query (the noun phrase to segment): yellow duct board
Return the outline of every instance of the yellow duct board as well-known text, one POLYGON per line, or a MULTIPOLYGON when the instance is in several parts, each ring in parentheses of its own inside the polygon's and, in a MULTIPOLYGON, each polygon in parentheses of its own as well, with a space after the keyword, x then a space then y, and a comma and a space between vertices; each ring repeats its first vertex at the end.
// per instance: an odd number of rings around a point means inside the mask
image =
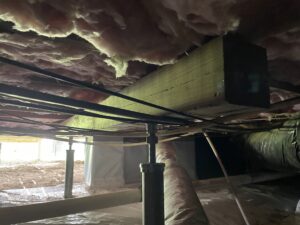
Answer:
MULTIPOLYGON (((204 45, 187 56, 181 58, 176 64, 162 67, 143 78, 133 85, 124 89, 121 94, 123 94, 159 105, 176 110, 192 113, 196 115, 208 117, 221 116, 223 113, 244 110, 248 107, 269 107, 269 88, 267 82, 267 61, 265 49, 229 36, 225 36, 213 40, 204 45)), ((154 115, 165 115, 164 111, 156 109, 113 96, 111 96, 104 100, 101 104, 154 115)), ((99 129, 116 128, 119 126, 120 122, 102 119, 79 116, 75 116, 69 120, 67 124, 75 127, 99 129)))
POLYGON ((40 138, 33 137, 27 136, 0 136, 0 142, 20 142, 18 143, 23 142, 39 142, 40 140, 40 138))

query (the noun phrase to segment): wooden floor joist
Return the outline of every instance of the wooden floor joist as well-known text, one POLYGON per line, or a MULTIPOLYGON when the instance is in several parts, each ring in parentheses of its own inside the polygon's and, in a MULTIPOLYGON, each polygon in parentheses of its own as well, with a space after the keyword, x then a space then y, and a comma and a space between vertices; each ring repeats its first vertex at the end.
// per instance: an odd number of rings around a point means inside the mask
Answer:
MULTIPOLYGON (((122 91, 123 94, 127 95, 169 108, 181 111, 189 112, 203 116, 213 116, 227 111, 238 110, 244 106, 267 107, 269 104, 269 91, 266 79, 267 69, 267 62, 265 49, 239 40, 232 37, 221 37, 211 41, 200 48, 194 51, 189 55, 181 58, 175 65, 165 66, 141 79, 135 84, 122 91)), ((164 115, 163 111, 115 97, 111 96, 101 103, 102 104, 154 115, 164 115)), ((119 123, 113 121, 81 116, 76 116, 68 121, 68 125, 84 128, 92 128, 97 129, 110 128, 119 123)))

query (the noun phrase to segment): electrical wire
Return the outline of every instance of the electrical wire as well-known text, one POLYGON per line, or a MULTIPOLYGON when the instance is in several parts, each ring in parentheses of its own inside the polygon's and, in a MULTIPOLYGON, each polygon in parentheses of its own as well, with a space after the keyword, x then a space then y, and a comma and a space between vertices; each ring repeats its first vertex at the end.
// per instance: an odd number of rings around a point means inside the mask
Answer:
POLYGON ((45 102, 49 104, 54 104, 58 106, 61 105, 75 108, 83 110, 87 110, 110 114, 143 120, 154 123, 161 124, 189 124, 192 122, 185 119, 180 118, 176 117, 164 116, 160 116, 152 115, 148 114, 110 106, 93 103, 86 101, 69 98, 40 92, 19 87, 15 87, 8 85, 0 83, 0 92, 13 97, 16 96, 21 97, 28 100, 29 99, 41 102, 45 102))
POLYGON ((86 88, 99 92, 104 93, 125 99, 131 101, 148 106, 165 111, 170 113, 174 113, 179 115, 196 119, 211 123, 222 125, 216 120, 210 120, 181 112, 151 103, 135 98, 116 92, 112 91, 96 85, 85 82, 79 81, 59 74, 39 68, 35 66, 30 65, 13 60, 8 59, 3 57, 0 57, 0 62, 12 65, 25 69, 36 72, 36 73, 52 78, 56 80, 61 81, 72 84, 78 86, 86 88))
POLYGON ((49 112, 59 112, 71 115, 80 115, 97 118, 112 120, 128 123, 146 123, 150 121, 146 120, 140 119, 135 119, 123 117, 109 116, 101 114, 91 112, 83 110, 84 109, 79 109, 63 106, 65 107, 60 107, 60 105, 49 104, 45 104, 45 103, 41 104, 29 103, 30 101, 28 100, 24 102, 24 101, 15 100, 7 99, 0 99, 0 103, 8 105, 19 106, 36 109, 41 109, 45 110, 49 112))
POLYGON ((103 87, 97 86, 97 85, 67 77, 60 74, 45 70, 38 67, 19 62, 15 60, 11 60, 0 56, 0 61, 3 63, 11 65, 28 70, 35 72, 44 76, 48 77, 78 86, 92 90, 98 92, 103 93, 124 99, 140 104, 157 109, 170 113, 176 114, 181 116, 188 117, 193 119, 205 121, 207 119, 203 118, 202 118, 175 110, 158 105, 139 99, 113 91, 107 89, 103 87))
MULTIPOLYGON (((198 125, 186 126, 181 126, 177 128, 169 129, 165 130, 158 130, 157 135, 161 138, 168 136, 177 135, 181 135, 189 133, 190 135, 203 132, 205 130, 206 132, 211 131, 222 133, 226 132, 230 132, 241 133, 246 131, 238 127, 228 128, 228 126, 224 125, 224 130, 219 127, 216 130, 214 127, 214 122, 223 123, 241 116, 249 114, 249 112, 245 112, 244 114, 238 113, 240 114, 230 115, 213 119, 214 120, 209 122, 205 121, 197 124, 198 125)), ((145 131, 109 131, 101 130, 85 129, 84 131, 79 129, 77 133, 68 132, 60 133, 56 135, 79 135, 78 132, 82 132, 82 135, 89 136, 112 136, 135 137, 146 137, 145 131)), ((268 111, 280 108, 281 107, 299 101, 299 98, 294 98, 282 102, 273 104, 268 111)), ((257 130, 251 129, 247 131, 247 132, 264 131, 268 129, 261 129, 257 130)), ((270 130, 275 127, 271 127, 270 130)), ((282 128, 281 126, 278 128, 282 128)), ((77 128, 80 129, 82 128, 77 128)))
POLYGON ((237 193, 232 183, 231 182, 226 169, 218 153, 218 152, 210 138, 206 132, 203 133, 203 134, 209 145, 219 164, 224 175, 226 181, 231 191, 235 201, 242 216, 246 225, 250 225, 250 223, 247 216, 246 215, 243 208, 237 195, 237 193))

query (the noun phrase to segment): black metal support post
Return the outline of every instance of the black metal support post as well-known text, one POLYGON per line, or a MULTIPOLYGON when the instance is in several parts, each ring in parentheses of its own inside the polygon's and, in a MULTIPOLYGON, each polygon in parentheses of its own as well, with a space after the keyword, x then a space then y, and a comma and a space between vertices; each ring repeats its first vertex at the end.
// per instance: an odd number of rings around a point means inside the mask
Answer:
POLYGON ((147 140, 149 151, 149 163, 145 163, 140 165, 142 176, 143 203, 143 225, 164 225, 164 186, 163 179, 164 163, 156 163, 156 151, 155 146, 158 140, 156 134, 156 124, 147 124, 147 129, 148 135, 147 140))
POLYGON ((70 149, 66 150, 66 163, 65 180, 65 184, 64 197, 66 198, 70 198, 72 197, 73 181, 74 162, 74 150, 72 150, 72 137, 70 137, 69 140, 69 148, 70 149))

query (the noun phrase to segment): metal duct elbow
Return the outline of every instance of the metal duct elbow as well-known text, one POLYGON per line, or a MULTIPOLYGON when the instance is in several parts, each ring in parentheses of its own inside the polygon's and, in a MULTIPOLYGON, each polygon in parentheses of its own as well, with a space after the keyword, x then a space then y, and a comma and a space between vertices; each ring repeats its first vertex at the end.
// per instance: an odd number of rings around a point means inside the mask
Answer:
POLYGON ((172 144, 168 143, 158 143, 157 160, 161 162, 165 163, 164 180, 165 223, 167 225, 208 225, 209 223, 205 213, 200 202, 196 193, 193 187, 192 181, 187 173, 176 161, 176 154, 172 144))

